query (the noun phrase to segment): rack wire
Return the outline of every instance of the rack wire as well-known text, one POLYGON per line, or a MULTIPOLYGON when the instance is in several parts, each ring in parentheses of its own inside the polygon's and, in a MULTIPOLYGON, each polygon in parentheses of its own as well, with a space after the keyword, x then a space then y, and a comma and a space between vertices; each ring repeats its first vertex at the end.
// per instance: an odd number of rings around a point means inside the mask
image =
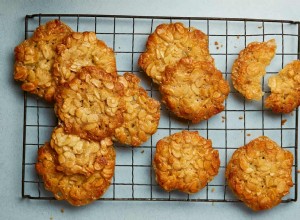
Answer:
MULTIPOLYGON (((163 106, 161 110, 161 119, 157 132, 145 143, 139 148, 116 146, 117 156, 115 174, 111 187, 100 200, 170 201, 209 202, 239 202, 227 187, 224 176, 226 165, 234 151, 240 146, 261 135, 266 135, 274 140, 283 148, 290 150, 294 154, 293 172, 293 186, 289 194, 284 198, 283 202, 297 201, 298 177, 297 179, 298 161, 297 147, 298 143, 298 109, 287 115, 275 114, 264 108, 264 98, 258 102, 247 101, 234 90, 231 84, 231 91, 225 103, 225 110, 221 113, 208 120, 195 125, 178 119, 163 106), (156 183, 151 163, 154 156, 156 143, 159 139, 182 130, 196 130, 203 136, 212 140, 214 147, 219 150, 221 164, 219 173, 201 192, 191 195, 175 192, 164 192, 156 183)), ((153 98, 160 100, 160 96, 157 88, 137 66, 137 60, 139 56, 145 49, 146 40, 159 24, 179 21, 190 27, 195 27, 206 33, 209 37, 210 51, 215 60, 217 68, 221 70, 225 78, 230 81, 231 67, 240 50, 253 41, 263 41, 273 38, 277 41, 277 50, 275 58, 267 69, 267 73, 263 80, 263 88, 267 96, 270 92, 266 81, 272 74, 276 74, 282 67, 291 61, 300 58, 300 23, 295 21, 257 19, 192 17, 134 16, 82 14, 34 14, 25 16, 25 39, 29 38, 37 27, 53 19, 60 19, 76 31, 94 31, 98 38, 102 40, 116 52, 118 73, 132 72, 138 75, 142 80, 141 84, 153 98)), ((39 147, 49 140, 53 129, 57 124, 52 105, 24 92, 24 123, 23 146, 22 179, 22 198, 53 200, 53 195, 45 190, 42 181, 38 176, 34 168, 39 147)))

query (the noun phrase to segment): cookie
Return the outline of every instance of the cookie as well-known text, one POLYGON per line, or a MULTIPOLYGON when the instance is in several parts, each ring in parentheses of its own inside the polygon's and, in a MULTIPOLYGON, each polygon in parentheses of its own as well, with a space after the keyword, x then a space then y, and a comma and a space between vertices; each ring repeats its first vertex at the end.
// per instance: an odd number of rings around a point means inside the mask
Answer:
POLYGON ((292 174, 293 157, 292 153, 279 147, 274 141, 265 136, 262 136, 253 140, 246 145, 236 150, 233 154, 226 168, 226 178, 229 186, 237 197, 249 207, 255 211, 269 209, 277 205, 281 202, 282 197, 289 193, 289 189, 293 186, 292 177, 291 172, 292 174))
POLYGON ((76 74, 72 80, 58 87, 55 98, 56 102, 54 107, 57 115, 62 122, 67 133, 75 134, 84 139, 99 141, 106 137, 112 136, 115 129, 123 124, 124 120, 122 115, 125 110, 125 102, 122 98, 124 95, 124 86, 118 81, 117 77, 108 73, 96 66, 90 66, 86 67, 82 67, 80 71, 76 74))
POLYGON ((143 88, 139 86, 140 80, 136 75, 130 73, 126 73, 122 76, 119 76, 118 81, 123 85, 125 89, 125 93, 123 98, 125 101, 125 111, 123 114, 124 122, 119 128, 115 129, 114 136, 115 140, 122 144, 130 145, 135 147, 140 145, 145 142, 149 139, 151 135, 155 133, 157 129, 160 117, 160 103, 154 99, 148 96, 147 92, 143 88))
POLYGON ((57 56, 56 50, 56 46, 61 43, 63 39, 72 32, 71 28, 59 20, 52 20, 43 25, 39 26, 34 32, 32 37, 24 41, 14 49, 15 56, 14 79, 22 82, 22 90, 38 95, 48 101, 52 101, 54 96, 56 86, 53 75, 53 65, 54 61, 57 56))
POLYGON ((231 78, 233 83, 234 88, 246 98, 250 100, 260 100, 264 93, 262 90, 261 81, 262 77, 266 74, 265 68, 268 66, 275 55, 276 51, 276 43, 274 39, 272 39, 266 42, 253 42, 247 45, 245 49, 241 51, 238 57, 235 61, 232 68, 231 78))
POLYGON ((266 108, 271 108, 273 112, 280 113, 289 113, 291 112, 300 105, 300 60, 295 60, 288 64, 276 75, 269 77, 268 84, 271 89, 271 94, 266 100, 265 104, 266 108))
POLYGON ((213 58, 210 56, 209 51, 208 39, 207 35, 200 31, 192 27, 188 28, 183 25, 184 24, 177 22, 179 23, 163 24, 159 25, 154 32, 150 35, 146 44, 146 50, 139 58, 138 65, 143 69, 146 74, 152 78, 154 82, 160 84, 166 67, 175 65, 180 59, 186 57, 190 57, 197 61, 201 61, 214 62, 213 58))
POLYGON ((56 82, 58 85, 69 81, 73 79, 78 71, 84 66, 96 66, 101 68, 108 73, 113 75, 117 75, 116 70, 116 62, 114 53, 112 49, 108 47, 103 41, 97 39, 95 32, 85 32, 81 33, 75 32, 74 33, 65 38, 61 44, 57 46, 58 55, 55 61, 54 66, 54 74, 56 82))
POLYGON ((84 175, 80 174, 76 174, 68 175, 61 171, 57 170, 58 160, 58 155, 50 146, 48 142, 45 145, 39 148, 38 153, 38 160, 36 164, 36 168, 37 172, 42 178, 44 182, 44 185, 47 190, 52 192, 57 200, 66 200, 71 204, 75 206, 79 206, 86 205, 100 198, 110 186, 112 178, 114 174, 115 162, 115 152, 112 147, 107 155, 103 155, 100 161, 98 169, 94 173, 88 177, 84 175))
POLYGON ((205 120, 224 110, 223 102, 227 97, 230 90, 228 82, 224 80, 221 72, 215 68, 215 66, 210 62, 196 62, 189 58, 182 58, 175 66, 166 68, 165 74, 160 85, 159 89, 162 95, 162 102, 178 117, 190 120, 194 123, 198 123, 202 120, 205 120))
POLYGON ((54 149, 57 154, 58 163, 56 169, 63 172, 68 175, 77 174, 81 174, 89 176, 101 168, 103 162, 103 158, 107 159, 112 160, 114 156, 113 143, 110 137, 105 138, 98 142, 94 141, 90 141, 83 139, 76 135, 70 134, 65 134, 63 127, 59 126, 54 129, 51 137, 50 146, 54 149))
POLYGON ((156 176, 157 183, 166 191, 177 190, 187 193, 195 193, 205 187, 207 183, 211 181, 213 177, 217 175, 220 164, 219 154, 218 151, 213 149, 211 140, 201 137, 197 132, 187 131, 183 131, 171 135, 162 139, 157 142, 155 155, 153 162, 153 166, 156 176))

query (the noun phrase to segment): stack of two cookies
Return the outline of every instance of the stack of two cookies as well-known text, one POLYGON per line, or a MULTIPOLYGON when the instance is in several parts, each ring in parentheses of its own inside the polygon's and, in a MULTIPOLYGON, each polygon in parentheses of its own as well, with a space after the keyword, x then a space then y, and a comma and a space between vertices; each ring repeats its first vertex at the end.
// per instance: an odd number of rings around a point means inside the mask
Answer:
POLYGON ((22 89, 55 103, 55 111, 59 119, 59 124, 53 131, 50 142, 39 148, 36 169, 44 180, 45 188, 52 192, 57 199, 64 199, 73 205, 85 205, 101 197, 109 186, 114 173, 116 153, 113 147, 113 140, 128 145, 139 146, 149 138, 156 131, 160 115, 160 104, 148 96, 146 91, 139 86, 140 79, 132 73, 126 73, 122 76, 117 74, 115 56, 113 50, 107 47, 105 43, 97 39, 96 34, 92 32, 77 33, 72 31, 69 27, 60 21, 55 20, 38 27, 33 36, 15 48, 15 69, 14 78, 22 83, 22 89))
POLYGON ((139 64, 146 74, 151 77, 154 82, 159 85, 159 89, 161 93, 163 103, 178 117, 192 121, 192 123, 197 123, 203 120, 206 120, 224 110, 223 102, 227 97, 229 93, 229 84, 224 79, 221 72, 215 67, 214 60, 209 52, 208 39, 207 35, 200 31, 192 27, 188 28, 181 23, 172 23, 170 24, 161 24, 156 29, 149 37, 146 46, 146 51, 139 57, 139 64))

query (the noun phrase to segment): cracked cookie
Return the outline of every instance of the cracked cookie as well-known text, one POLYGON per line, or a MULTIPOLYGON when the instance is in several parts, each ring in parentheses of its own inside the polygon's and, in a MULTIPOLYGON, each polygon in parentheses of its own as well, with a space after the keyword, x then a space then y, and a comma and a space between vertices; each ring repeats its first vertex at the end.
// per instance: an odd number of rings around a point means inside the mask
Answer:
POLYGON ((268 66, 275 55, 276 51, 276 43, 274 39, 272 39, 266 42, 253 42, 247 45, 245 49, 241 51, 238 57, 235 61, 232 68, 231 78, 233 83, 234 88, 246 98, 250 100, 260 100, 264 93, 262 90, 261 81, 262 77, 266 74, 265 68, 268 66))
POLYGON ((300 60, 296 60, 286 65, 277 75, 269 77, 268 84, 271 89, 271 95, 266 99, 265 104, 266 108, 271 108, 273 112, 280 113, 289 113, 291 112, 300 105, 300 60))

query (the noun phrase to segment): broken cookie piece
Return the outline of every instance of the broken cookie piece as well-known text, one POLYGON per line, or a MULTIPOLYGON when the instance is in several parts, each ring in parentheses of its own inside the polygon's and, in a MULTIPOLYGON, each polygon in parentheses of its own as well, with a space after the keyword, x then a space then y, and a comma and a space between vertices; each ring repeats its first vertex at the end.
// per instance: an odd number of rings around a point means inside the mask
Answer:
POLYGON ((265 68, 268 66, 275 55, 276 49, 276 43, 274 39, 272 39, 266 42, 253 42, 247 45, 245 49, 241 51, 238 57, 235 61, 232 68, 231 78, 233 83, 234 88, 243 95, 246 99, 253 100, 260 100, 264 93, 262 90, 261 81, 262 77, 266 74, 265 68))

